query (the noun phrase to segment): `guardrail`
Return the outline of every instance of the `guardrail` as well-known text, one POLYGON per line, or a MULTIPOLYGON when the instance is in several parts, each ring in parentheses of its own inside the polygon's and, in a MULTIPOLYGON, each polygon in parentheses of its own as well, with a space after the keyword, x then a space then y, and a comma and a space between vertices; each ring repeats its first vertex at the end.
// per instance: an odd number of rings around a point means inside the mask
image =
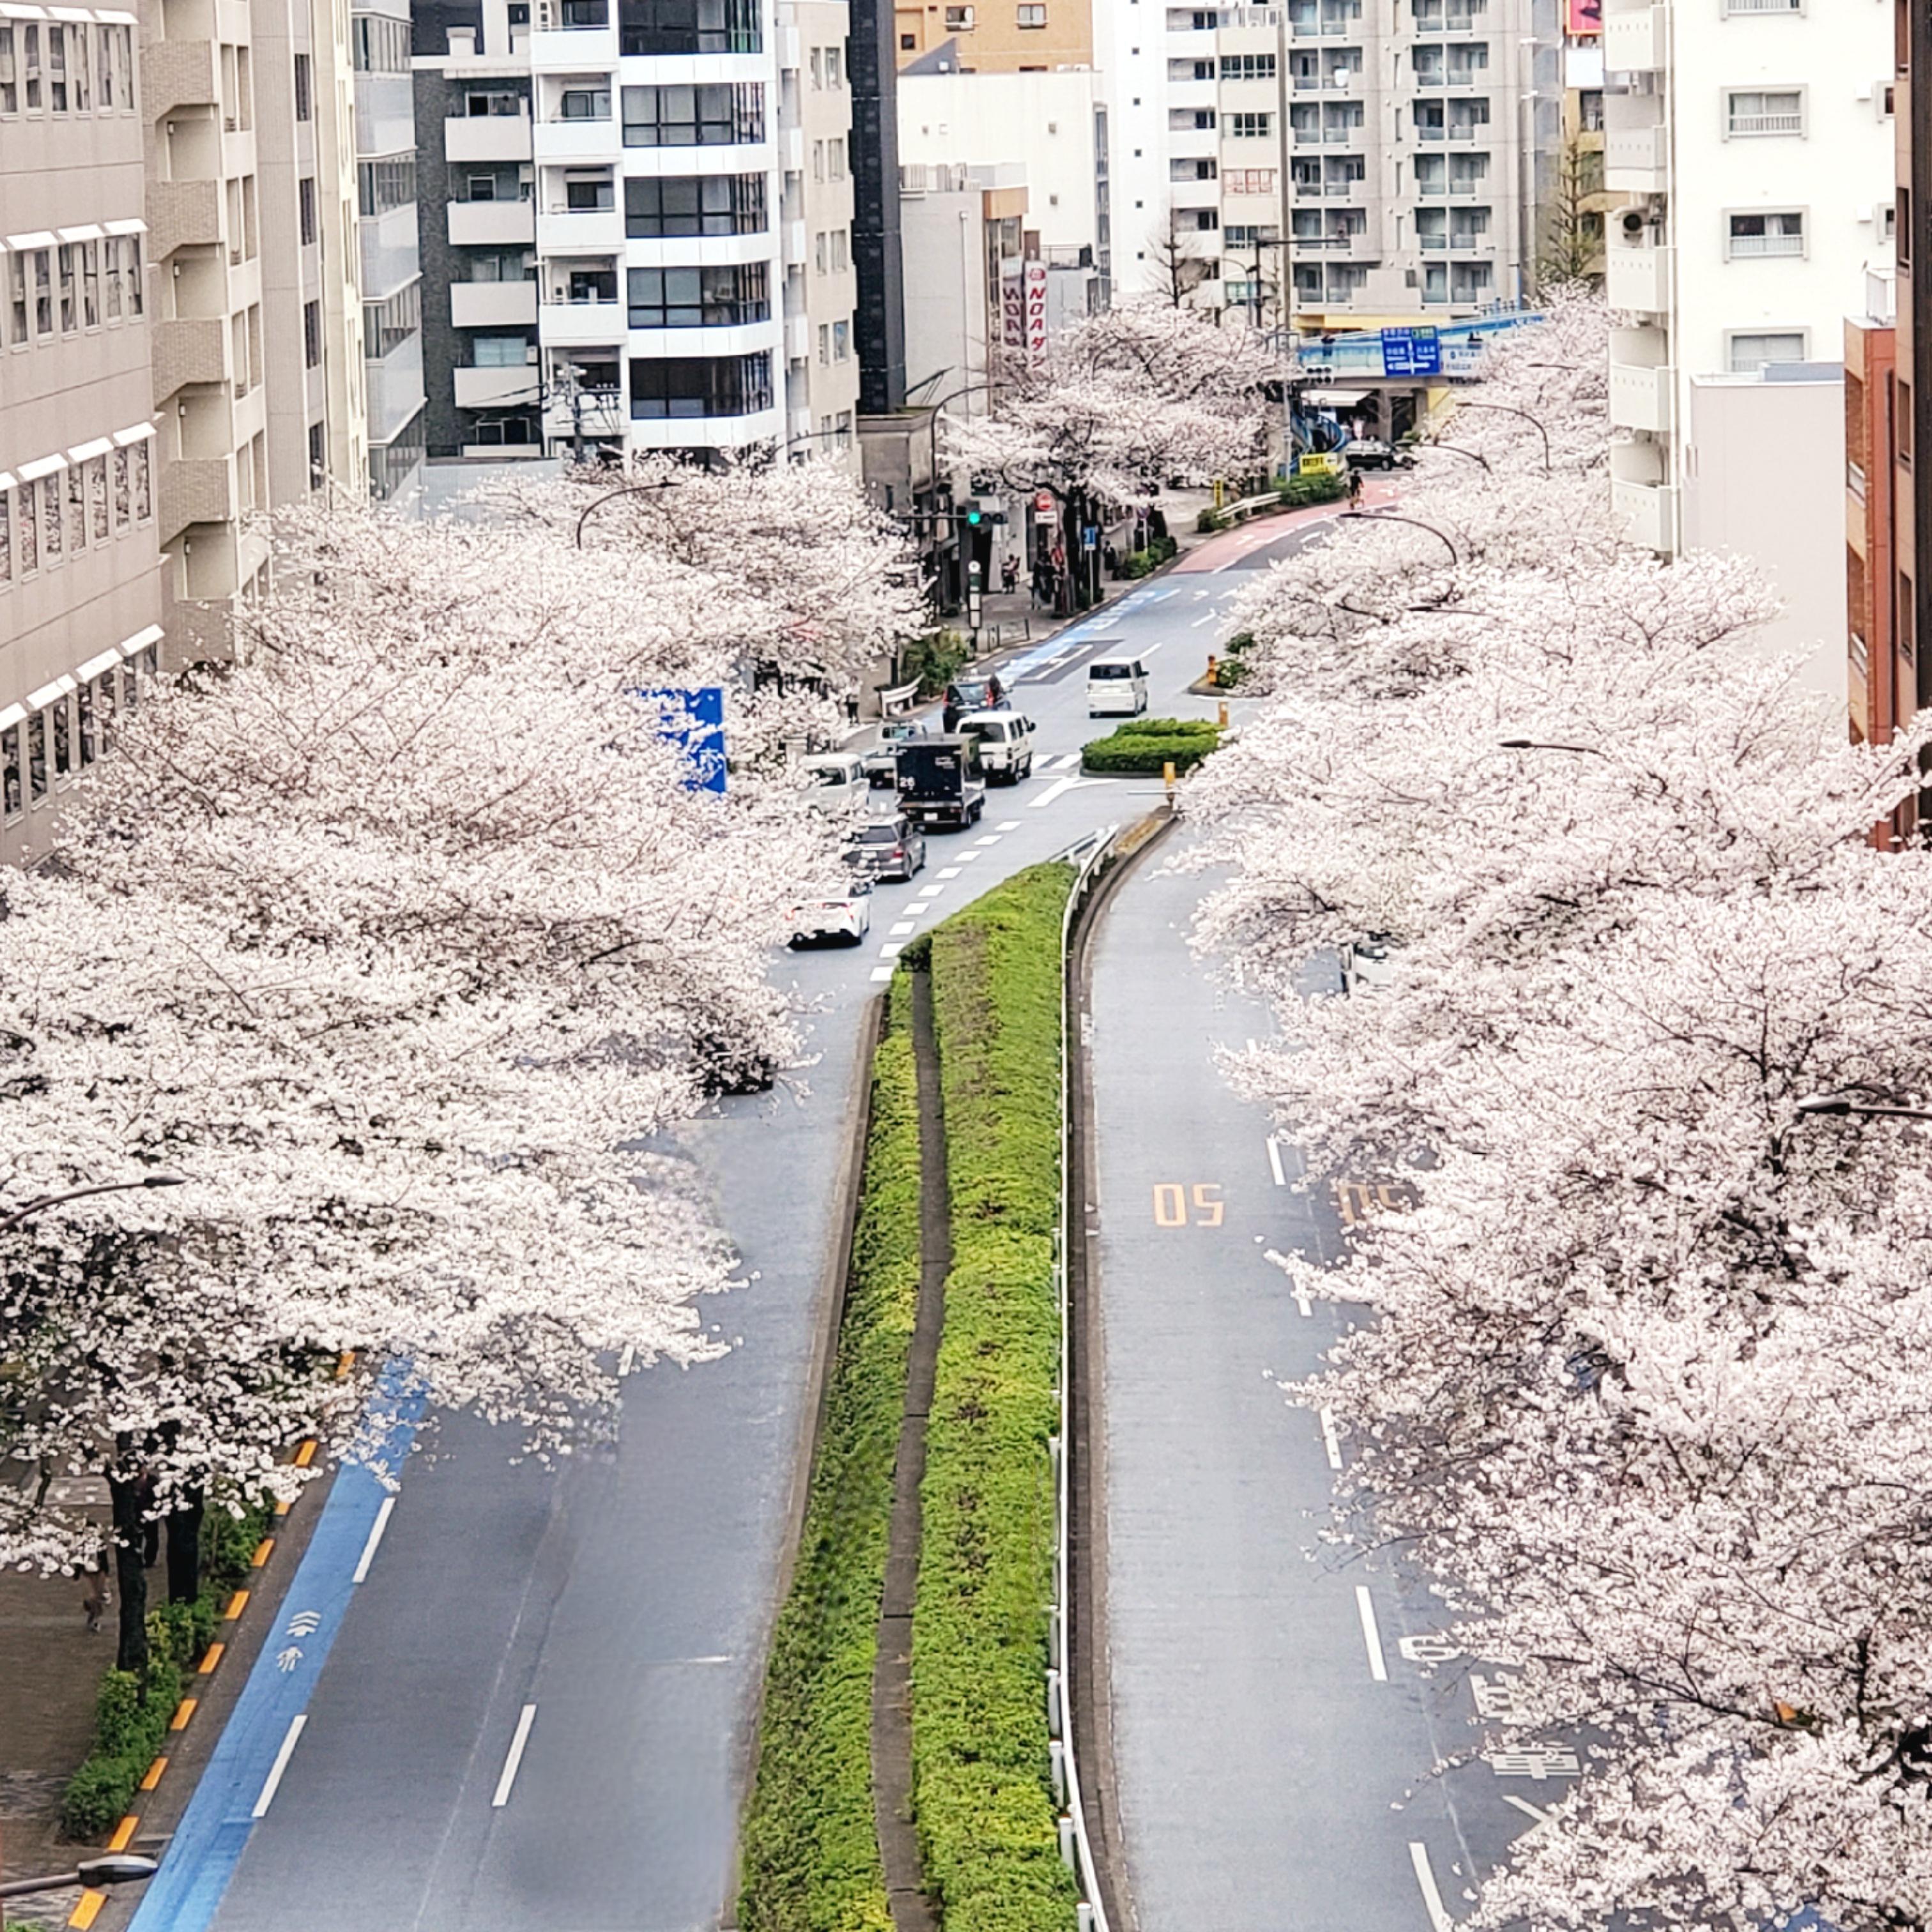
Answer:
POLYGON ((1054 1603, 1049 1607, 1049 1658, 1046 1690, 1055 1788, 1065 1808, 1059 1820, 1060 1848, 1082 1896, 1077 1909, 1079 1932, 1111 1932, 1090 1839, 1076 1750, 1070 1651, 1070 1444, 1072 1441, 1070 1338, 1072 1322, 1067 1264, 1073 1178, 1070 1172, 1072 1059, 1070 1042, 1078 1016, 1066 964, 1075 922, 1093 890, 1120 828, 1109 825, 1054 856, 1079 868, 1063 916, 1059 1211, 1055 1238, 1055 1288, 1060 1314, 1058 1438, 1054 1445, 1056 1493, 1054 1603))

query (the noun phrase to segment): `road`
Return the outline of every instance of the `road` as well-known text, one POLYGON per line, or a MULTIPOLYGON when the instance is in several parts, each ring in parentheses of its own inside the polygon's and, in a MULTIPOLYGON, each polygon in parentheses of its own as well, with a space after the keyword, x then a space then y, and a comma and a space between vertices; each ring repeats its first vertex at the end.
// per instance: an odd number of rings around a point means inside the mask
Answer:
MULTIPOLYGON (((1299 1299, 1270 1254, 1335 1258, 1352 1218, 1374 1210, 1373 1176, 1304 1194, 1298 1152, 1227 1086, 1214 1056, 1274 1030, 1267 1011, 1226 992, 1188 951, 1186 937, 1204 882, 1169 867, 1172 848, 1131 874, 1106 908, 1092 952, 1090 1006, 1097 1234, 1090 1288, 1100 1312, 1097 1430, 1102 1473, 1106 1643, 1118 1799, 1130 1896, 1144 1932, 1200 1925, 1228 1932, 1346 1924, 1352 1932, 1446 1932, 1474 1872, 1486 1870, 1564 1790, 1576 1762, 1565 1748, 1433 1768, 1474 1746, 1478 1705, 1508 1701, 1508 1673, 1450 1650, 1439 1604, 1390 1563, 1322 1546, 1333 1474, 1348 1450, 1316 1414, 1288 1404, 1280 1384, 1312 1372, 1345 1319, 1333 1306, 1299 1299)), ((1312 996, 1339 990, 1334 973, 1314 973, 1312 996)))
POLYGON ((380 1525, 332 1523, 328 1509, 283 1609, 285 1620, 314 1600, 317 1623, 270 1641, 134 1925, 145 1932, 708 1932, 731 1922, 734 1853, 764 1657, 801 1485, 808 1409, 834 1285, 830 1277, 862 1011, 905 939, 1001 878, 1153 803, 1154 782, 1082 778, 1086 658, 1118 648, 1145 657, 1157 713, 1208 716, 1212 703, 1185 694, 1226 630, 1222 614, 1252 568, 1310 538, 1321 518, 1232 533, 1071 630, 1009 661, 1016 706, 1038 722, 1039 759, 1030 782, 991 793, 982 826, 934 839, 924 874, 875 895, 871 939, 856 951, 788 956, 777 964, 808 1015, 806 1054, 772 1095, 723 1101, 682 1143, 742 1258, 743 1283, 709 1314, 729 1353, 697 1369, 639 1370, 627 1383, 617 1442, 552 1471, 514 1460, 514 1443, 460 1418, 436 1430, 380 1525), (276 1658, 303 1652, 281 1678, 276 1658))

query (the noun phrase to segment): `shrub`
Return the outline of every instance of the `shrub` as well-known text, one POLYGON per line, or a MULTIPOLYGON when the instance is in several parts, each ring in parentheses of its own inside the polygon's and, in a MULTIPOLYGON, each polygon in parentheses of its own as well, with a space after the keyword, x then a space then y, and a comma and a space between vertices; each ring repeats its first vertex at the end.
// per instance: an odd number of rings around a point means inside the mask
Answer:
POLYGON ((1062 1932, 1074 1922, 1075 1891, 1060 1856, 1049 1774, 1044 1681, 1053 1560, 1054 1481, 1048 1442, 1056 1431, 1059 1320, 1053 1264, 1058 1177, 1060 921, 1073 875, 1067 866, 1047 864, 1022 872, 931 933, 929 955, 946 1116, 953 1256, 928 1436, 912 1667, 915 1808, 928 1888, 940 1903, 947 1932, 1062 1932))
POLYGON ((902 970, 890 988, 886 1025, 874 1062, 870 1123, 850 1270, 794 1582, 777 1624, 766 1678, 758 1770, 744 1832, 740 1922, 748 1932, 889 1932, 891 1923, 874 1822, 870 1740, 871 1696, 893 1492, 894 1468, 920 1280, 920 1151, 909 977, 902 970))
POLYGON ((1153 538, 1147 548, 1129 553, 1122 562, 1121 574, 1126 578, 1138 578, 1148 575, 1177 555, 1179 544, 1172 536, 1162 535, 1153 538))
POLYGON ((105 1675, 97 1696, 95 1748, 70 1782, 62 1798, 62 1830, 69 1838, 95 1839, 108 1832, 126 1812, 140 1780, 160 1749, 182 1692, 180 1674, 171 1662, 157 1661, 144 1680, 135 1673, 112 1670, 105 1675))
POLYGON ((1210 721, 1166 718, 1130 721, 1109 736, 1088 742, 1082 749, 1082 770, 1093 774, 1161 776, 1167 763, 1173 762, 1178 776, 1192 769, 1219 747, 1220 727, 1210 721))
POLYGON ((1292 476, 1282 487, 1279 494, 1283 506, 1292 508, 1321 504, 1338 500, 1348 494, 1348 478, 1346 474, 1320 473, 1292 476))
POLYGON ((916 682, 922 696, 938 696, 971 659, 970 641, 959 632, 942 629, 914 639, 905 648, 902 658, 902 682, 916 682))
POLYGON ((1227 514, 1210 506, 1203 508, 1197 514, 1196 532, 1204 534, 1217 532, 1229 527, 1232 520, 1227 514))

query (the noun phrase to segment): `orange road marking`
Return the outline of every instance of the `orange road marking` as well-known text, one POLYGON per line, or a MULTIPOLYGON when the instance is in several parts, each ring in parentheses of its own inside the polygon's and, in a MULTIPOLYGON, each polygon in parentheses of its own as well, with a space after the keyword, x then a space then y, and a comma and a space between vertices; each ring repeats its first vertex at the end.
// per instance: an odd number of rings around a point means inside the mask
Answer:
POLYGON ((152 1791, 158 1786, 169 1762, 166 1755, 160 1755, 154 1760, 140 1781, 139 1788, 144 1791, 152 1791))
POLYGON ((184 1698, 179 1702, 170 1720, 170 1727, 171 1731, 180 1731, 186 1727, 197 1706, 198 1700, 194 1698, 184 1698))
POLYGON ((293 1460, 296 1466, 304 1468, 309 1466, 316 1451, 318 1445, 315 1439, 308 1438, 300 1445, 293 1460))
POLYGON ((238 1619, 242 1613, 249 1599, 250 1592, 245 1589, 238 1589, 232 1594, 223 1613, 224 1621, 238 1619))
POLYGON ((278 1518, 286 1516, 292 1507, 290 1500, 284 1499, 278 1502, 275 1506, 275 1514, 278 1518))
POLYGON ((123 1817, 108 1843, 106 1849, 110 1851, 118 1851, 124 1850, 131 1840, 140 1823, 139 1816, 130 1815, 123 1817))
POLYGON ((254 1551, 250 1559, 251 1567, 260 1568, 266 1564, 273 1549, 274 1540, 273 1537, 262 1538, 254 1551))
POLYGON ((225 1646, 221 1642, 212 1642, 209 1646, 198 1667, 198 1675, 210 1675, 215 1670, 225 1651, 225 1646))
POLYGON ((83 1892, 67 1923, 70 1928, 80 1928, 82 1932, 92 1925, 106 1900, 106 1893, 98 1889, 89 1889, 83 1892))

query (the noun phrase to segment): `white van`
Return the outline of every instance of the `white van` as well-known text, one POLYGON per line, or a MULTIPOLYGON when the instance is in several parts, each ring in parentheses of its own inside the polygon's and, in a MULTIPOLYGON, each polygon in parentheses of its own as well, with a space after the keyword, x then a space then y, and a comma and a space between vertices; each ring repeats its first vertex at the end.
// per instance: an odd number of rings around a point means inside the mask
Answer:
POLYGON ((1088 668, 1087 690, 1089 716, 1137 716, 1146 711, 1148 702, 1148 678, 1143 662, 1138 658, 1113 658, 1094 660, 1088 668))
POLYGON ((968 712, 960 718, 956 728, 958 734, 975 740, 980 770, 989 782, 997 780, 1016 784, 1030 776, 1033 768, 1034 728, 1032 721, 1013 712, 1003 710, 968 712))
POLYGON ((854 812, 867 802, 870 782, 860 756, 840 752, 809 757, 802 760, 802 769, 809 786, 808 800, 814 808, 834 816, 854 812))

